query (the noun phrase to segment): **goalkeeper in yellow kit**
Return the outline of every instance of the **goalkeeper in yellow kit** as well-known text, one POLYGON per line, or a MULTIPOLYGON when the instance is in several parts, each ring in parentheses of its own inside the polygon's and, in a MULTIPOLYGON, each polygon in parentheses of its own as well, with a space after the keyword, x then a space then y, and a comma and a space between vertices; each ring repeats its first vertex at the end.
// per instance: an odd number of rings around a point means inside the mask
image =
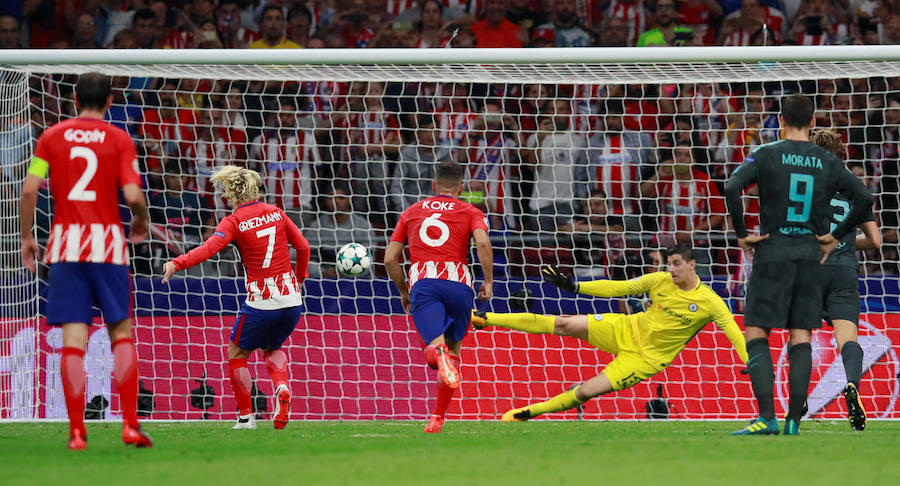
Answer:
POLYGON ((648 293, 652 303, 646 311, 629 315, 615 313, 571 316, 551 316, 528 313, 510 313, 473 312, 472 323, 477 329, 492 326, 514 329, 537 334, 552 334, 579 338, 599 349, 617 356, 598 375, 565 392, 546 401, 507 411, 502 417, 502 421, 525 421, 545 413, 571 409, 596 396, 628 388, 664 370, 699 330, 712 320, 727 335, 743 363, 748 362, 744 337, 724 301, 709 287, 699 280, 691 248, 686 245, 678 245, 665 251, 669 271, 652 273, 627 281, 600 280, 580 283, 552 266, 542 268, 544 280, 564 290, 602 297, 612 297, 648 293))

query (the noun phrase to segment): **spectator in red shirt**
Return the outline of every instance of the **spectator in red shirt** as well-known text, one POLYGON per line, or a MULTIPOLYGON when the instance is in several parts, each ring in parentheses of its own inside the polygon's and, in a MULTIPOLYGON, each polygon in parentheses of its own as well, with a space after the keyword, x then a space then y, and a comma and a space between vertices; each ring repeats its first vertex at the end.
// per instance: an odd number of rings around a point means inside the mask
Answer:
MULTIPOLYGON (((158 108, 145 110, 144 117, 139 130, 139 136, 143 143, 146 155, 145 163, 149 172, 155 172, 162 168, 167 160, 180 158, 185 144, 193 142, 195 138, 193 128, 195 124, 194 114, 191 110, 177 107, 175 91, 178 87, 177 81, 169 80, 163 80, 160 86, 158 94, 158 108)), ((159 185, 162 181, 156 176, 151 176, 151 188, 159 185)))
POLYGON ((243 26, 241 20, 240 6, 237 0, 221 0, 216 11, 219 33, 223 40, 226 48, 247 48, 253 42, 259 39, 259 35, 254 31, 243 26))
POLYGON ((421 16, 419 21, 415 26, 417 37, 415 47, 420 48, 441 47, 445 47, 449 41, 449 37, 443 29, 443 4, 438 0, 425 0, 421 6, 421 16))
POLYGON ((506 19, 507 12, 509 7, 509 0, 487 0, 485 8, 484 18, 470 27, 476 38, 476 47, 483 48, 517 48, 523 46, 522 33, 520 27, 506 19))
POLYGON ((686 0, 680 3, 679 10, 680 24, 692 29, 695 36, 695 40, 704 45, 710 46, 715 44, 717 27, 724 15, 723 7, 715 0, 686 0))
POLYGON ((719 229, 724 222, 725 204, 716 185, 708 175, 694 167, 692 148, 690 144, 682 142, 674 148, 674 164, 670 165, 662 156, 658 172, 641 184, 641 196, 656 200, 659 217, 659 224, 660 244, 666 245, 673 242, 686 243, 707 239, 710 231, 719 229))

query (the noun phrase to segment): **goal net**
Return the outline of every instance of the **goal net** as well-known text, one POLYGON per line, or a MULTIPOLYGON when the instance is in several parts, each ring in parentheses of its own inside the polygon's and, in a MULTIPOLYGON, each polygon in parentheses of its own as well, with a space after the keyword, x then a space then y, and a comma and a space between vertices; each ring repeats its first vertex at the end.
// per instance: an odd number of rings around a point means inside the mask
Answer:
MULTIPOLYGON (((311 275, 304 285, 306 313, 288 342, 294 419, 421 419, 428 415, 437 376, 423 364, 421 342, 380 262, 393 225, 404 208, 430 194, 434 161, 457 160, 467 167, 463 198, 485 211, 490 220, 495 266, 495 297, 478 309, 562 314, 640 311, 647 302, 641 295, 612 299, 576 297, 541 282, 540 265, 556 264, 581 279, 623 279, 664 268, 655 249, 679 242, 692 243, 701 278, 729 302, 740 323, 749 258, 736 247, 721 194, 724 182, 752 148, 780 138, 779 101, 783 95, 801 91, 817 101, 816 126, 836 131, 844 142, 846 161, 877 196, 876 214, 884 236, 882 250, 860 253, 861 343, 864 352, 863 403, 872 416, 897 418, 900 327, 898 292, 898 179, 900 175, 900 62, 871 59, 882 50, 812 49, 480 50, 360 50, 347 52, 155 51, 23 51, 0 58, 0 288, 0 419, 65 418, 65 406, 58 374, 62 331, 44 324, 47 267, 32 276, 18 262, 17 198, 35 140, 46 127, 75 115, 72 89, 79 73, 98 71, 113 76, 113 103, 107 118, 134 136, 153 223, 149 241, 131 247, 136 339, 140 361, 141 413, 155 419, 233 419, 236 409, 227 377, 226 345, 245 291, 239 255, 232 247, 162 285, 162 263, 197 246, 231 209, 208 183, 213 168, 234 163, 261 172, 265 200, 284 208, 313 246, 311 275), (379 261, 366 276, 348 279, 335 273, 335 249, 351 241, 366 245, 379 261)), ((493 330, 470 332, 463 345, 461 398, 450 407, 449 418, 496 419, 508 408, 546 399, 598 373, 613 357, 574 339, 493 330)), ((588 402, 577 412, 551 414, 550 418, 643 419, 665 399, 669 418, 747 419, 756 411, 750 384, 729 341, 710 323, 663 373, 624 391, 588 402)), ((814 333, 809 415, 823 419, 846 416, 839 392, 847 382, 829 327, 814 333)), ((108 338, 101 326, 92 326, 86 358, 88 417, 114 419, 120 415, 108 338)), ((273 389, 259 355, 250 359, 257 414, 271 417, 273 389)), ((785 333, 775 332, 772 339, 776 378, 776 407, 787 408, 785 333)), ((36 217, 36 237, 44 245, 51 216, 49 194, 42 190, 36 217)), ((750 231, 758 225, 755 196, 746 194, 750 231)))

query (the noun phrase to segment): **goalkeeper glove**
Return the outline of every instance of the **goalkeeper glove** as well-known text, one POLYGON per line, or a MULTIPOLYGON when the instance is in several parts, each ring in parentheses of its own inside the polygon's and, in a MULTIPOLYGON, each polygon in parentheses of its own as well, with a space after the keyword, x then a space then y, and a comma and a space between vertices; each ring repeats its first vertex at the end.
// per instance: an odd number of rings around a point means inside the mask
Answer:
POLYGON ((550 265, 546 265, 541 269, 542 276, 544 281, 564 290, 574 293, 578 293, 579 284, 572 275, 569 275, 561 272, 556 266, 550 265))

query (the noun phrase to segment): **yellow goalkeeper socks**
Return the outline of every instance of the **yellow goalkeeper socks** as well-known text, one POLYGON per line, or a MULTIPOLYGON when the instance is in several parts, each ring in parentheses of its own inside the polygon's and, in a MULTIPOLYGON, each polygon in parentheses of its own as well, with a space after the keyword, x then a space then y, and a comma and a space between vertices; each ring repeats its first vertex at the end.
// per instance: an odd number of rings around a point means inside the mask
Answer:
POLYGON ((498 313, 486 312, 486 318, 488 325, 518 330, 535 334, 553 334, 555 326, 555 316, 548 316, 531 313, 498 313))
POLYGON ((545 413, 568 410, 575 407, 585 402, 576 397, 576 390, 579 388, 577 387, 558 395, 546 401, 527 406, 532 418, 545 413))

